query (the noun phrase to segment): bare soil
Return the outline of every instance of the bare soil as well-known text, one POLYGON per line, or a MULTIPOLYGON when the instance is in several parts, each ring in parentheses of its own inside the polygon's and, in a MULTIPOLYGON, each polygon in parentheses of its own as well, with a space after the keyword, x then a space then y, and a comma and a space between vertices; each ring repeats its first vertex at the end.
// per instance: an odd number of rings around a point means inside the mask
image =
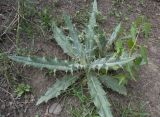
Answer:
MULTIPOLYGON (((112 0, 98 0, 98 5, 99 11, 101 11, 103 15, 107 16, 107 20, 103 22, 102 26, 106 32, 111 32, 114 26, 121 21, 126 27, 130 25, 131 22, 135 20, 137 16, 142 15, 146 16, 152 25, 152 30, 147 44, 148 48, 149 61, 148 65, 145 65, 140 71, 140 80, 136 81, 131 81, 128 85, 128 90, 129 96, 125 97, 117 95, 113 92, 109 92, 110 97, 114 100, 120 101, 124 105, 131 101, 137 105, 138 102, 143 102, 145 106, 145 110, 151 115, 148 117, 160 117, 160 53, 160 2, 153 0, 145 0, 143 4, 140 3, 139 0, 125 0, 122 6, 112 6, 112 0), (116 8, 122 13, 122 17, 115 18, 115 16, 110 16, 111 11, 116 8), (131 10, 127 10, 129 6, 132 6, 131 10), (126 15, 129 20, 125 20, 126 15)), ((32 88, 32 92, 26 95, 19 99, 15 95, 14 91, 14 87, 11 81, 8 77, 6 78, 6 72, 0 72, 0 117, 35 117, 36 114, 40 115, 40 117, 70 117, 68 110, 71 105, 75 107, 79 107, 79 101, 73 96, 61 96, 58 98, 50 101, 46 104, 43 104, 39 106, 35 106, 37 99, 46 91, 48 87, 52 85, 57 79, 62 77, 64 73, 58 72, 55 77, 53 74, 49 76, 47 70, 40 70, 30 67, 24 67, 20 65, 15 65, 15 64, 11 67, 7 68, 7 76, 13 78, 15 83, 19 83, 24 82, 30 84, 32 88), (63 109, 60 115, 55 116, 48 113, 48 108, 55 102, 59 103, 63 105, 63 109)), ((17 9, 17 3, 13 0, 0 0, 0 32, 1 36, 0 41, 0 47, 1 51, 9 53, 15 53, 15 45, 16 31, 15 31, 17 24, 15 20, 17 9), (12 21, 14 21, 11 25, 12 28, 9 28, 7 31, 5 26, 9 26, 12 21)), ((45 35, 36 35, 35 40, 34 50, 31 54, 46 56, 44 55, 52 56, 56 56, 59 58, 68 58, 62 51, 55 42, 50 40, 50 33, 45 33, 45 35)), ((56 9, 57 14, 61 11, 68 11, 72 16, 79 10, 83 8, 87 7, 91 5, 91 1, 87 0, 73 0, 67 1, 59 0, 58 5, 56 9)), ((36 3, 39 7, 41 7, 53 4, 53 1, 49 0, 41 0, 36 3)), ((23 34, 22 36, 25 47, 29 47, 30 41, 27 40, 23 34)), ((114 107, 115 115, 116 117, 120 117, 116 112, 116 107, 114 107)), ((6 63, 10 65, 10 62, 6 63)))

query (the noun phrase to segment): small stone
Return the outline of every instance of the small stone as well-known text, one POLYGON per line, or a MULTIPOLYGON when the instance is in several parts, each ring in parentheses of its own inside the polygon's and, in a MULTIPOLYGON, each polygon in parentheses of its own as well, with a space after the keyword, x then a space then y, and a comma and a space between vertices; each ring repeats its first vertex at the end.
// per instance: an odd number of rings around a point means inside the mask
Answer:
POLYGON ((51 105, 49 109, 49 113, 52 114, 59 115, 60 114, 62 110, 62 106, 60 104, 56 103, 55 103, 51 105))
POLYGON ((34 102, 35 100, 34 96, 32 95, 31 94, 30 101, 30 102, 34 102))
POLYGON ((1 106, 1 110, 4 110, 6 106, 4 105, 6 104, 2 104, 1 106))
POLYGON ((13 104, 13 102, 9 102, 9 105, 12 106, 13 104))

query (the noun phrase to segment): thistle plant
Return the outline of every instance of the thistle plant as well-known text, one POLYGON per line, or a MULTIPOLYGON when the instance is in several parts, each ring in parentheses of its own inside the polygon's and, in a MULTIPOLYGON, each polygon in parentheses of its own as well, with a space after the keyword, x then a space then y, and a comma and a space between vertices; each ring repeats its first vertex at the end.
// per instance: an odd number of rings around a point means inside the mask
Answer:
MULTIPOLYGON (((101 117, 113 117, 111 110, 109 101, 106 93, 102 87, 105 86, 123 95, 127 95, 127 91, 125 86, 128 80, 132 79, 136 80, 134 73, 136 70, 137 66, 141 65, 147 62, 146 53, 146 48, 138 44, 137 41, 140 33, 145 25, 138 27, 141 24, 137 23, 132 23, 131 30, 128 36, 120 35, 122 33, 122 29, 121 24, 118 24, 109 38, 106 37, 105 34, 98 31, 96 20, 96 14, 98 13, 97 6, 97 2, 98 1, 94 0, 93 5, 93 9, 90 15, 89 22, 86 26, 82 33, 79 33, 73 25, 71 19, 68 15, 64 15, 65 23, 68 29, 68 34, 64 33, 61 29, 57 27, 55 23, 52 24, 53 34, 54 32, 54 38, 59 46, 63 49, 64 53, 70 56, 71 60, 60 60, 56 58, 38 57, 10 55, 9 58, 15 61, 23 63, 26 65, 28 65, 40 68, 46 68, 54 71, 55 72, 59 70, 66 72, 71 74, 67 74, 60 80, 56 81, 56 83, 51 86, 45 94, 37 101, 37 105, 38 105, 49 100, 58 96, 62 93, 79 79, 83 77, 87 80, 88 89, 92 100, 97 109, 97 111, 101 117)), ((144 30, 144 33, 148 31, 144 30)))

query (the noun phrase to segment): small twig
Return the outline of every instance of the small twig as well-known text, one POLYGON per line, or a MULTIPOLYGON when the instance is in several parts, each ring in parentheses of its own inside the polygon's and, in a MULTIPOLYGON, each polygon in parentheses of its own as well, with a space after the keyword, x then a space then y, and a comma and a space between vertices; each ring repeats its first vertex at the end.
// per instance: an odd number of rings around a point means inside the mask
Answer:
POLYGON ((30 21, 21 15, 20 12, 19 12, 14 8, 13 8, 17 13, 19 16, 19 17, 32 24, 38 27, 41 31, 44 38, 45 39, 46 39, 45 36, 46 38, 45 33, 41 26, 40 26, 35 23, 30 21))
POLYGON ((13 101, 15 106, 18 108, 18 105, 17 107, 16 102, 12 94, 5 89, 1 87, 0 88, 1 90, 9 94, 11 97, 13 101))
POLYGON ((3 104, 5 101, 4 102, 1 98, 0 100, 3 104))
POLYGON ((12 25, 14 25, 17 21, 17 15, 15 15, 14 19, 13 19, 9 25, 8 25, 6 29, 1 35, 1 38, 5 33, 6 35, 6 33, 12 25))
POLYGON ((48 113, 49 107, 48 105, 47 108, 43 117, 48 117, 49 115, 49 111, 48 113))
POLYGON ((20 16, 19 18, 20 10, 20 4, 18 0, 18 7, 17 20, 18 23, 16 33, 16 52, 18 50, 19 46, 19 41, 20 41, 19 37, 20 33, 19 35, 20 23, 20 16))
POLYGON ((0 88, 0 89, 7 93, 13 97, 13 95, 5 89, 1 87, 0 88))
POLYGON ((16 47, 15 43, 13 41, 9 36, 7 33, 6 35, 8 38, 12 43, 15 47, 16 47))

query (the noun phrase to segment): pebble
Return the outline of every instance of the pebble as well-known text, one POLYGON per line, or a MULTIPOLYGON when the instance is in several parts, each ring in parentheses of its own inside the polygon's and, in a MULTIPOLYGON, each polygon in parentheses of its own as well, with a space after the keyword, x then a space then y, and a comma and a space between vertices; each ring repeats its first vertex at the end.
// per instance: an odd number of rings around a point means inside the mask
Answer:
POLYGON ((49 110, 48 110, 50 114, 59 115, 60 114, 62 110, 62 106, 58 103, 53 103, 49 108, 49 110))
POLYGON ((4 110, 6 106, 4 105, 6 104, 2 104, 1 106, 1 110, 4 110))

